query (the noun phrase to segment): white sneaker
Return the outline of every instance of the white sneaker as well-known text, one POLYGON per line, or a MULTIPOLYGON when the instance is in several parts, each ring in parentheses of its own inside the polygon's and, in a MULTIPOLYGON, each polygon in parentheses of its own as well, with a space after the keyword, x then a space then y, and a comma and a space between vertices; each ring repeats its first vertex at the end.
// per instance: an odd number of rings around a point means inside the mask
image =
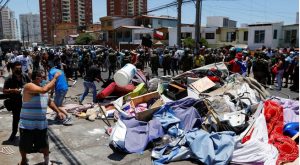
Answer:
POLYGON ((62 124, 66 126, 73 125, 72 117, 68 115, 62 122, 62 124))
POLYGON ((75 85, 77 82, 77 80, 75 80, 72 85, 72 86, 76 86, 75 85))

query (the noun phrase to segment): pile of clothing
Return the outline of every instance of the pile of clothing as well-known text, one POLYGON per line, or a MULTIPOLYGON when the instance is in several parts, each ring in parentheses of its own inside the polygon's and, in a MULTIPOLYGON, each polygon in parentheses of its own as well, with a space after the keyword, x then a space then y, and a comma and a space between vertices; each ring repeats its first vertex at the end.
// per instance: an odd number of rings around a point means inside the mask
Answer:
MULTIPOLYGON (((159 99, 163 99, 163 104, 158 108, 147 115, 146 120, 141 120, 131 113, 128 113, 129 105, 128 101, 122 97, 113 102, 118 119, 110 134, 110 146, 115 152, 134 153, 141 153, 148 148, 152 149, 152 157, 153 163, 158 165, 181 160, 192 159, 200 163, 209 164, 227 164, 231 163, 238 164, 280 164, 295 161, 299 157, 297 136, 299 135, 299 101, 275 97, 273 97, 255 80, 251 78, 246 78, 237 74, 225 77, 222 77, 224 71, 215 71, 208 68, 211 72, 203 72, 211 74, 214 72, 219 79, 219 87, 207 90, 201 93, 195 93, 190 89, 186 80, 199 71, 195 72, 195 70, 170 79, 169 82, 175 81, 187 86, 188 96, 178 100, 171 100, 164 96, 164 89, 163 84, 169 80, 165 79, 158 81, 156 78, 157 90, 161 95, 159 99)), ((135 105, 134 112, 148 112, 150 102, 141 102, 135 105)))

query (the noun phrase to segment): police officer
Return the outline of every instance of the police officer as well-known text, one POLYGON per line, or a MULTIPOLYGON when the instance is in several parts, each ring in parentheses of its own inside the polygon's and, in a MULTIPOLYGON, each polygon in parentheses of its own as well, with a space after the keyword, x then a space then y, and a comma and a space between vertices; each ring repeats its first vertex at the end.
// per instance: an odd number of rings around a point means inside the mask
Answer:
POLYGON ((253 62, 253 70, 254 78, 260 83, 264 85, 268 84, 267 83, 267 78, 270 73, 269 74, 268 67, 268 61, 263 58, 262 59, 262 54, 258 53, 255 53, 254 57, 257 59, 253 62))
POLYGON ((158 75, 159 59, 158 53, 157 52, 155 48, 152 53, 151 55, 150 53, 150 63, 152 74, 153 75, 159 76, 158 75))
POLYGON ((114 74, 116 69, 116 65, 117 59, 116 54, 111 48, 109 51, 108 61, 109 59, 109 74, 108 79, 110 79, 110 76, 114 74))
POLYGON ((193 56, 190 52, 190 49, 188 48, 186 48, 183 56, 181 60, 181 64, 183 72, 185 72, 192 69, 193 63, 193 56))
POLYGON ((171 55, 169 54, 169 50, 167 49, 164 50, 163 62, 162 65, 163 63, 163 68, 164 76, 166 76, 166 74, 171 75, 171 69, 170 71, 171 67, 171 55))

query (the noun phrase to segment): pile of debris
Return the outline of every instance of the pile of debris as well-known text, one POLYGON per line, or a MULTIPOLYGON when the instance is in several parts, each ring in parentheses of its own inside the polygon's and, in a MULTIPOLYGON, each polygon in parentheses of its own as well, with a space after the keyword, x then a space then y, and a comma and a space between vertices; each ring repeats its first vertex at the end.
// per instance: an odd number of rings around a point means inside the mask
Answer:
MULTIPOLYGON (((110 146, 115 152, 134 153, 141 153, 150 146, 152 150, 153 164, 162 164, 174 161, 192 159, 205 164, 226 164, 230 163, 243 164, 280 164, 294 161, 298 158, 299 102, 294 100, 287 99, 270 96, 269 92, 254 79, 236 74, 229 75, 228 69, 224 63, 216 63, 192 70, 174 77, 168 77, 154 78, 147 82, 141 72, 136 77, 140 83, 132 89, 132 86, 118 87, 122 94, 119 98, 106 104, 100 106, 102 114, 101 118, 113 117, 116 121, 114 126, 108 129, 110 136, 110 146)), ((114 90, 110 86, 102 91, 101 98, 112 94, 118 85, 114 84, 114 90)))

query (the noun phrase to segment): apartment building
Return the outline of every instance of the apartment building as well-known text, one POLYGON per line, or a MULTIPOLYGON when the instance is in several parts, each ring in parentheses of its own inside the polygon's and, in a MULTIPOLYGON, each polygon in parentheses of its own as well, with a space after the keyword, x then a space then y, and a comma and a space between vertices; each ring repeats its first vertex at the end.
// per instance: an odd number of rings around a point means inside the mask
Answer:
POLYGON ((139 15, 146 14, 147 10, 147 0, 107 0, 107 16, 135 16, 139 15))
POLYGON ((35 43, 40 43, 41 41, 41 36, 40 19, 40 15, 38 14, 26 13, 28 14, 21 14, 19 15, 20 27, 20 34, 21 40, 28 42, 28 44, 35 43))
POLYGON ((84 26, 88 26, 86 25, 92 24, 93 20, 92 19, 92 0, 39 0, 40 14, 41 29, 42 37, 42 41, 47 44, 53 44, 54 42, 54 38, 56 37, 55 26, 58 24, 70 23, 81 27, 84 26))
MULTIPOLYGON (((15 17, 15 12, 11 10, 7 7, 4 7, 0 13, 0 39, 19 39, 19 35, 18 31, 17 20, 15 17)), ((1 5, 0 7, 1 9, 1 5)))

